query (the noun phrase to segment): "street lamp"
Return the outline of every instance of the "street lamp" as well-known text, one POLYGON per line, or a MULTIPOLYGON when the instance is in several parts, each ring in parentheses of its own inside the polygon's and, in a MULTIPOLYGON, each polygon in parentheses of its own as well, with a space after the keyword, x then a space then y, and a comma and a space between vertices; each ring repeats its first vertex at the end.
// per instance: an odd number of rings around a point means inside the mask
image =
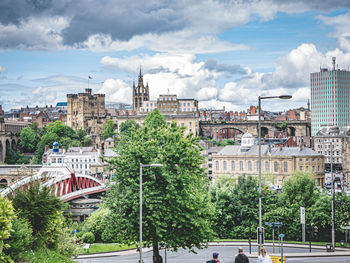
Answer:
POLYGON ((258 99, 258 146, 259 150, 258 155, 259 153, 259 159, 258 163, 259 167, 258 166, 259 174, 259 220, 258 241, 258 253, 260 256, 260 250, 262 243, 262 202, 261 197, 262 199, 261 188, 261 100, 266 99, 276 99, 274 98, 281 99, 290 99, 293 97, 290 95, 282 95, 278 96, 259 96, 258 99))
POLYGON ((140 212, 139 233, 140 244, 139 255, 139 263, 143 263, 142 256, 142 168, 145 167, 163 167, 163 165, 161 164, 144 164, 140 163, 140 209, 139 207, 140 212))

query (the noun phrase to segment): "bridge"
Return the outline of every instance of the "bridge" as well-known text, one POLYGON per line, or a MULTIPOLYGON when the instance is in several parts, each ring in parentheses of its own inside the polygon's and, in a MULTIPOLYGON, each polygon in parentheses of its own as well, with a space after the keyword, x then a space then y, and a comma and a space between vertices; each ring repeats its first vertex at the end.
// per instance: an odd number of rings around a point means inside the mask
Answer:
POLYGON ((4 163, 5 161, 6 155, 6 151, 9 147, 10 148, 16 151, 18 146, 19 140, 19 134, 22 129, 30 125, 32 123, 26 122, 22 122, 6 120, 5 121, 3 117, 0 117, 0 162, 4 163))
MULTIPOLYGON (((248 132, 257 138, 258 134, 258 120, 249 120, 245 121, 200 121, 200 135, 204 137, 213 138, 220 133, 224 133, 228 134, 230 130, 234 131, 230 134, 244 133, 248 132)), ((287 122, 286 132, 291 136, 311 136, 311 125, 310 121, 298 120, 289 120, 285 121, 279 120, 261 120, 261 133, 263 138, 269 131, 274 130, 282 130, 281 126, 283 122, 287 122)))
POLYGON ((40 169, 38 173, 24 178, 18 181, 4 189, 0 192, 1 196, 5 197, 9 195, 13 195, 18 190, 27 188, 32 182, 40 182, 42 186, 46 186, 50 188, 53 193, 63 201, 65 202, 82 197, 88 195, 103 192, 109 189, 107 186, 92 176, 80 174, 76 174, 72 171, 66 167, 53 167, 47 166, 40 169))

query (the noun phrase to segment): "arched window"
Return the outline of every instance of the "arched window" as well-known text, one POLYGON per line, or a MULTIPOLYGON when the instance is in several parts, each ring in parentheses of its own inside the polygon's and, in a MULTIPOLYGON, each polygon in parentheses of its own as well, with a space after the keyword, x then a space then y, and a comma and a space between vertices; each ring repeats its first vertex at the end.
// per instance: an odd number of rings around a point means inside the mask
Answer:
POLYGON ((231 170, 234 171, 235 169, 235 162, 233 161, 231 161, 231 170))
POLYGON ((216 164, 216 171, 219 171, 219 161, 216 161, 215 166, 216 164))
POLYGON ((223 170, 226 171, 227 169, 227 162, 225 161, 223 161, 223 170))
POLYGON ((243 171, 243 161, 240 161, 240 171, 243 171))
POLYGON ((284 172, 288 172, 288 164, 285 160, 284 165, 284 172))
POLYGON ((252 171, 252 162, 250 161, 248 161, 248 171, 252 171))
POLYGON ((276 160, 274 163, 274 172, 278 172, 278 164, 276 160))
POLYGON ((265 161, 265 171, 268 172, 270 171, 269 162, 267 161, 265 161))

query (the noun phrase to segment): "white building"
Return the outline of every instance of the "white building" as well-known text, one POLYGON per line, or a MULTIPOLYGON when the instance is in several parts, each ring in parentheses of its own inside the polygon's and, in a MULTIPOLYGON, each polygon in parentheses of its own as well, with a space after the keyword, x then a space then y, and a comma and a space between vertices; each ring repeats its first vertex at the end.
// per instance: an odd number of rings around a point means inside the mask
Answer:
POLYGON ((59 149, 59 145, 56 141, 53 145, 53 149, 49 149, 44 153, 43 158, 43 165, 52 166, 65 166, 69 168, 75 172, 75 173, 87 175, 91 175, 91 167, 104 166, 104 164, 101 159, 101 152, 97 151, 92 147, 71 147, 66 150, 64 149, 59 149))
POLYGON ((337 126, 341 128, 350 124, 350 71, 345 70, 335 69, 335 57, 333 57, 333 67, 331 71, 326 68, 321 68, 319 72, 311 73, 310 77, 311 81, 311 133, 313 137, 319 130, 324 127, 330 127, 337 126))

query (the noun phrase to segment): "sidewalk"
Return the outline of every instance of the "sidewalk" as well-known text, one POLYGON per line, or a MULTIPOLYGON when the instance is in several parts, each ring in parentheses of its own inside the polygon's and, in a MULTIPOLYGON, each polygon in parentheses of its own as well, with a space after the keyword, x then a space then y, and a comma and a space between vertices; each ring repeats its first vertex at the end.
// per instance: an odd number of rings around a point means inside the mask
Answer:
MULTIPOLYGON (((321 252, 320 251, 311 253, 307 252, 299 253, 286 253, 282 254, 287 258, 314 257, 327 257, 350 256, 350 248, 342 248, 336 247, 336 252, 326 252, 326 246, 312 245, 312 249, 325 250, 321 252)), ((103 257, 110 257, 128 255, 140 253, 136 249, 132 249, 128 250, 110 252, 96 253, 79 255, 76 259, 98 258, 103 257)), ((235 247, 245 246, 245 247, 249 244, 246 242, 210 242, 208 246, 237 246, 235 247)), ((308 245, 298 244, 285 244, 284 242, 283 247, 306 248, 308 248, 308 245)), ((257 258, 258 256, 257 252, 250 253, 252 254, 246 253, 249 258, 257 258)), ((152 248, 143 248, 143 252, 147 252, 152 251, 152 248)), ((265 243, 264 246, 268 247, 272 247, 273 243, 265 243)), ((280 256, 280 253, 270 253, 271 256, 280 256)), ((256 247, 257 243, 255 242, 251 242, 252 247, 256 247)), ((275 248, 278 248, 278 242, 275 243, 275 248)))

